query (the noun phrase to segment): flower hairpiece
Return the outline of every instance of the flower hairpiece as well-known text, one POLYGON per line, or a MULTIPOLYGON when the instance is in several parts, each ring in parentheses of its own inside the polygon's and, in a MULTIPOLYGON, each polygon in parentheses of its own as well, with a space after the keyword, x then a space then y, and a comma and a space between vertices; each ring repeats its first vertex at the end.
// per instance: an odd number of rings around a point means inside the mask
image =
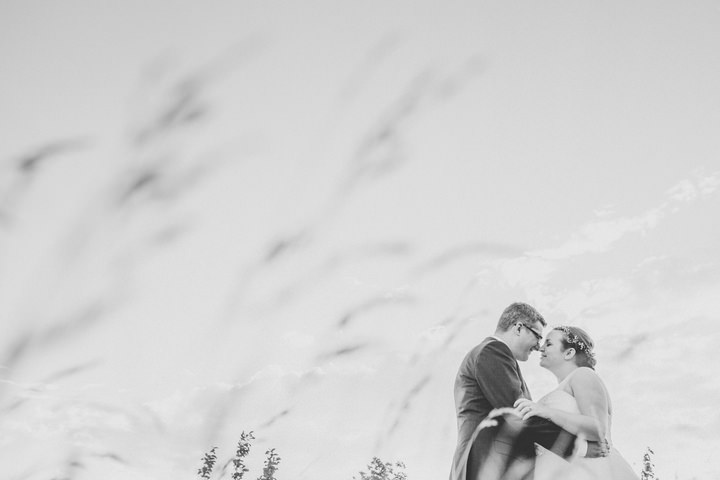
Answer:
POLYGON ((577 346, 578 350, 584 352, 587 356, 592 357, 595 355, 592 351, 592 347, 583 341, 576 335, 571 331, 569 327, 565 326, 560 326, 555 329, 563 332, 567 342, 572 345, 577 346))

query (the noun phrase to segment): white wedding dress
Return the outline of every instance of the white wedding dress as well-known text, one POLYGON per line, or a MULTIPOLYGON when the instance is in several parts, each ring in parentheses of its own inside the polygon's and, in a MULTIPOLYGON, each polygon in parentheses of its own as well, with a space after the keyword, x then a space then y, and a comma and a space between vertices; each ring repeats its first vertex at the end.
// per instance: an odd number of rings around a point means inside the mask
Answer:
MULTIPOLYGON (((578 441, 579 446, 575 454, 570 459, 566 460, 538 445, 538 455, 536 460, 534 480, 638 480, 638 476, 628 463, 612 445, 610 437, 608 440, 611 446, 609 455, 605 457, 593 458, 584 458, 587 448, 586 442, 578 441)), ((576 399, 571 394, 564 390, 564 384, 568 381, 569 375, 555 389, 537 402, 549 407, 573 413, 580 413, 576 399)), ((608 428, 608 438, 610 433, 610 428, 608 428)))

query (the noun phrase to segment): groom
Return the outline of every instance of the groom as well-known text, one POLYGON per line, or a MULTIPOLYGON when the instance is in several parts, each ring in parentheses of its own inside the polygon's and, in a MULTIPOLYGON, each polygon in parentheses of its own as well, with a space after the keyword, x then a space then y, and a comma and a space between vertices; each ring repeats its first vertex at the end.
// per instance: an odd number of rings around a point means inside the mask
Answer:
POLYGON ((494 335, 485 339, 468 353, 461 364, 455 380, 454 392, 458 429, 458 439, 449 480, 495 480, 506 474, 515 478, 532 478, 532 469, 534 465, 534 441, 564 456, 571 454, 574 436, 549 422, 534 418, 531 426, 522 423, 511 415, 500 417, 490 422, 488 416, 492 410, 505 407, 512 408, 515 401, 520 397, 531 398, 517 361, 527 361, 532 351, 539 349, 546 321, 536 309, 526 303, 513 303, 504 310, 499 319, 494 335), (509 473, 519 467, 523 472, 509 473), (483 428, 476 428, 484 421, 483 428))

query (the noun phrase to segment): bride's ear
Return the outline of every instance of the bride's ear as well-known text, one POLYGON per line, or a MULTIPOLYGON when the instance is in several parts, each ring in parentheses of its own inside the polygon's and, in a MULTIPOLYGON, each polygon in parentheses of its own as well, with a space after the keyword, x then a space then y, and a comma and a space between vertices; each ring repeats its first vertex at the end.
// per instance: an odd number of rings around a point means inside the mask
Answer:
POLYGON ((568 360, 570 360, 575 356, 576 352, 575 348, 571 348, 573 347, 569 348, 564 352, 564 357, 568 360))

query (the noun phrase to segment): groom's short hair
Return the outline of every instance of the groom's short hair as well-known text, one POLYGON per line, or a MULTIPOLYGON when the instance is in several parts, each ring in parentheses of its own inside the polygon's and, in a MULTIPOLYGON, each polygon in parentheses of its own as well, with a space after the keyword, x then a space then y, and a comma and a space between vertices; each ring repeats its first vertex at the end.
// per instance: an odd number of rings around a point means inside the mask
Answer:
POLYGON ((544 328, 548 325, 540 313, 533 307, 525 303, 519 302, 515 302, 506 308, 501 315, 496 328, 499 330, 507 331, 511 327, 518 322, 525 323, 531 325, 539 321, 544 328))

